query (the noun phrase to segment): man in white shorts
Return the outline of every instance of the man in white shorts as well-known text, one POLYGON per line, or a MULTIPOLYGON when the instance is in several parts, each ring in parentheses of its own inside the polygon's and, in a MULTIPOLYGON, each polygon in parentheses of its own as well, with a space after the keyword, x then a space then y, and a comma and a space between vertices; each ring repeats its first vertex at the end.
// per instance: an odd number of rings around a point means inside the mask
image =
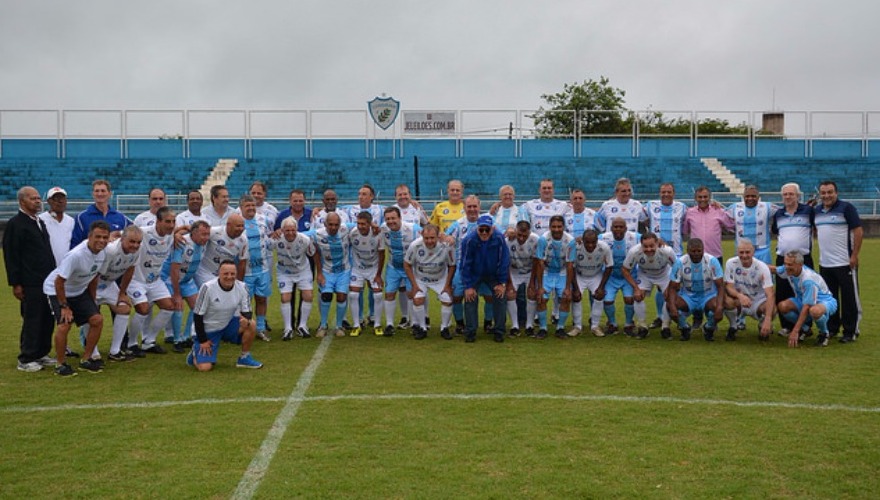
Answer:
POLYGON ((128 348, 136 357, 145 352, 164 354, 168 352, 155 342, 160 329, 166 326, 173 313, 174 306, 168 289, 161 277, 162 266, 173 250, 176 218, 174 211, 166 205, 158 210, 155 224, 141 228, 143 232, 143 240, 139 250, 139 255, 134 274, 127 291, 136 312, 129 329, 128 348), (159 307, 159 311, 150 323, 149 328, 145 328, 150 316, 150 310, 154 302, 159 307), (143 344, 138 347, 138 336, 143 333, 143 344))
MULTIPOLYGON (((383 292, 384 283, 382 277, 382 271, 385 261, 385 240, 381 233, 372 231, 373 218, 370 212, 365 211, 356 214, 356 228, 348 233, 352 258, 352 263, 349 293, 349 307, 352 319, 352 325, 349 331, 349 336, 358 336, 361 332, 360 304, 359 300, 361 292, 368 286, 375 304, 383 304, 384 297, 383 292)), ((381 332, 380 315, 376 313, 373 326, 375 332, 381 332)))
POLYGON ((760 323, 759 340, 767 341, 772 331, 772 322, 774 314, 774 292, 772 275, 768 265, 760 259, 755 258, 755 247, 749 239, 743 237, 737 247, 737 256, 727 260, 725 267, 724 280, 727 293, 724 302, 725 313, 730 323, 725 340, 732 341, 736 339, 737 328, 736 324, 737 317, 742 315, 754 317, 760 323))
POLYGON ((572 337, 580 334, 583 328, 582 320, 583 312, 582 299, 585 291, 589 292, 586 296, 591 308, 590 330, 596 337, 604 337, 605 333, 600 326, 606 284, 612 273, 614 263, 611 249, 606 242, 600 241, 597 231, 593 229, 588 229, 583 232, 582 238, 576 244, 575 260, 573 264, 575 277, 572 298, 572 311, 573 327, 567 334, 572 337))
POLYGON ((422 340, 427 336, 426 305, 429 290, 433 290, 441 303, 441 336, 448 341, 453 338, 448 327, 452 316, 452 280, 455 270, 455 263, 452 248, 443 243, 438 243, 439 227, 429 224, 422 229, 421 237, 415 240, 406 251, 404 259, 404 269, 412 285, 408 293, 412 301, 412 309, 413 333, 416 340, 422 340))
POLYGON ((123 230, 121 238, 107 245, 105 249, 105 263, 99 271, 96 298, 98 306, 107 305, 115 315, 113 322, 111 343, 108 358, 111 362, 125 362, 134 360, 135 356, 122 349, 122 344, 128 324, 131 310, 131 302, 127 294, 128 287, 134 274, 134 269, 140 254, 139 250, 142 243, 143 233, 138 226, 130 225, 123 230), (121 286, 116 285, 118 279, 121 286))
MULTIPOLYGON (((649 330, 646 322, 646 308, 645 299, 650 297, 652 289, 656 286, 661 294, 665 293, 669 283, 669 273, 676 260, 675 254, 671 247, 665 245, 660 248, 658 235, 649 232, 642 237, 641 242, 628 251, 622 267, 622 272, 625 280, 633 287, 634 313, 636 325, 636 331, 627 333, 638 339, 644 339, 648 334, 649 330)), ((661 312, 661 336, 665 339, 671 339, 670 318, 666 310, 661 312)))
POLYGON ((510 256, 510 270, 506 293, 508 314, 511 320, 511 327, 508 336, 513 338, 519 336, 521 326, 525 331, 526 335, 530 336, 534 334, 533 324, 537 309, 537 278, 534 272, 534 260, 536 259, 539 236, 531 231, 531 223, 526 220, 521 220, 515 224, 515 236, 507 240, 510 256), (525 315, 520 315, 520 309, 521 305, 516 302, 521 288, 525 288, 525 315), (524 324, 520 325, 520 316, 523 316, 524 324))
POLYGON ((312 308, 313 292, 313 258, 315 254, 315 246, 309 237, 297 231, 298 222, 295 218, 287 217, 281 223, 281 238, 271 240, 270 244, 276 251, 277 258, 276 273, 276 278, 281 298, 281 314, 283 321, 283 341, 292 340, 294 334, 292 323, 292 309, 290 305, 293 298, 294 290, 298 288, 301 292, 302 303, 297 334, 304 339, 311 336, 307 326, 307 322, 312 308))

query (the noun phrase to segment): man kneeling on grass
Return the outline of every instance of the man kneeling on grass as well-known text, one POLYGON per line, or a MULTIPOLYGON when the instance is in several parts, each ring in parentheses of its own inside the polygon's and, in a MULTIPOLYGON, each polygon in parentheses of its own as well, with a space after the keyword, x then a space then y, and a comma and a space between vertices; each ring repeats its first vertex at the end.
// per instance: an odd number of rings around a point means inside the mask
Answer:
POLYGON ((216 363, 220 340, 242 345, 242 352, 236 363, 236 367, 259 369, 263 364, 253 359, 249 352, 256 334, 256 325, 252 319, 248 290, 243 282, 236 280, 237 268, 233 261, 225 260, 220 265, 217 278, 208 281, 201 286, 194 311, 194 323, 198 341, 194 345, 187 357, 187 364, 195 367, 200 371, 210 371, 216 363))

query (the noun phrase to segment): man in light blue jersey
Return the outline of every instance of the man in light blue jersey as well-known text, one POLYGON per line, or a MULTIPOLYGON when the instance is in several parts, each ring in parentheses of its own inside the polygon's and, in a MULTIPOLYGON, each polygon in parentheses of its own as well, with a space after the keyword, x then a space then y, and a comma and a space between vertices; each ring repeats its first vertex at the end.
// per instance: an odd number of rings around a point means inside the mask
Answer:
MULTIPOLYGON (((384 307, 386 319, 386 326, 383 332, 385 336, 392 336, 395 330, 394 323, 396 294, 400 291, 405 293, 411 286, 404 267, 404 260, 406 251, 414 240, 418 238, 421 227, 401 221, 400 210, 396 207, 389 207, 384 210, 385 223, 380 228, 384 241, 384 245, 390 254, 386 267, 384 307)), ((401 315, 403 316, 407 313, 402 311, 401 315)))
POLYGON ((819 330, 819 334, 815 346, 820 347, 827 347, 829 338, 828 329, 829 316, 836 312, 838 304, 825 282, 819 274, 804 265, 803 255, 796 251, 789 251, 784 257, 784 266, 776 268, 777 276, 787 279, 794 291, 794 296, 779 303, 778 308, 780 315, 785 315, 794 326, 788 338, 789 347, 795 347, 806 338, 802 334, 804 325, 810 320, 815 322, 819 330))
POLYGON ((716 328, 716 320, 721 318, 725 293, 722 268, 717 258, 704 252, 702 239, 693 238, 688 241, 686 254, 676 261, 670 273, 667 301, 667 309, 672 320, 678 323, 681 334, 680 341, 690 341, 691 327, 687 323, 687 316, 697 310, 703 310, 706 315, 706 321, 703 327, 704 340, 713 341, 716 328))
POLYGON ((244 280, 250 294, 254 297, 256 318, 257 338, 267 342, 271 339, 266 332, 266 318, 268 302, 268 298, 271 294, 271 276, 272 254, 269 248, 270 234, 272 230, 264 214, 257 212, 256 201, 253 196, 246 194, 239 199, 239 210, 244 219, 245 227, 244 234, 247 238, 249 258, 247 262, 244 280))
POLYGON ((625 320, 625 332, 631 336, 634 331, 634 307, 633 288, 626 280, 622 271, 623 264, 629 251, 639 243, 640 239, 639 233, 628 231, 626 221, 621 217, 615 217, 611 222, 611 230, 601 234, 600 240, 605 242, 611 249, 613 261, 612 273, 602 289, 602 293, 607 321, 605 333, 611 335, 618 333, 615 303, 616 295, 621 292, 624 300, 625 320))
MULTIPOLYGON (((675 191, 674 184, 669 181, 660 185, 659 193, 660 199, 646 202, 644 206, 649 231, 657 235, 664 243, 672 249, 676 257, 680 257, 682 253, 682 239, 683 227, 687 212, 687 206, 683 203, 675 200, 675 191)), ((665 305, 664 294, 659 293, 655 295, 656 311, 665 311, 665 305)), ((658 314, 650 328, 657 328, 662 326, 662 314, 658 314)))
POLYGON ((736 243, 737 247, 744 238, 751 241, 755 248, 754 258, 760 260, 766 264, 771 264, 771 247, 770 249, 772 219, 773 215, 781 206, 761 201, 758 187, 754 185, 747 185, 743 192, 743 201, 731 204, 726 210, 729 216, 734 220, 736 243))
POLYGON ((363 211, 369 211, 373 217, 373 221, 380 226, 384 221, 384 214, 385 206, 373 203, 375 196, 375 189, 369 184, 363 184, 358 191, 358 203, 346 207, 346 211, 349 221, 356 221, 357 214, 363 211))
POLYGON ((499 199, 501 200, 492 206, 489 213, 493 216, 494 223, 494 227, 510 238, 515 233, 516 223, 527 218, 522 213, 522 208, 514 203, 515 197, 515 191, 512 185, 503 185, 499 190, 499 199))
POLYGON ((537 276, 537 287, 539 291, 537 306, 539 330, 534 337, 538 339, 544 339, 547 335, 547 300, 553 295, 554 301, 558 301, 560 305, 559 319, 555 334, 557 338, 564 339, 569 337, 564 332, 564 327, 569 315, 571 299, 573 274, 572 262, 575 258, 575 242, 574 237, 564 231, 565 227, 564 217, 559 214, 550 218, 549 232, 539 238, 536 254, 534 270, 537 276))
POLYGON ((330 213, 325 220, 325 227, 314 232, 312 236, 318 258, 315 261, 317 281, 321 292, 320 303, 320 324, 315 336, 321 338, 329 333, 340 337, 345 335, 343 328, 337 328, 337 321, 342 321, 346 314, 348 293, 350 288, 350 241, 347 236, 348 229, 341 225, 341 219, 336 213, 330 213), (329 321, 329 310, 335 294, 336 301, 336 315, 331 324, 329 321))
POLYGON ((631 183, 628 178, 621 178, 616 181, 615 188, 615 197, 604 202, 597 212, 596 222, 597 228, 601 231, 610 231, 614 219, 618 217, 623 218, 627 227, 627 231, 634 232, 638 232, 639 228, 639 223, 646 221, 647 217, 640 202, 636 200, 632 199, 633 191, 631 183))
POLYGON ((172 295, 172 301, 174 309, 171 319, 174 342, 173 350, 180 353, 192 345, 192 331, 193 311, 198 293, 199 284, 195 279, 204 250, 210 236, 210 227, 205 220, 197 220, 191 224, 189 234, 184 236, 183 244, 176 246, 172 253, 162 266, 162 278, 172 295), (181 331, 183 304, 185 300, 190 310, 185 327, 181 331))

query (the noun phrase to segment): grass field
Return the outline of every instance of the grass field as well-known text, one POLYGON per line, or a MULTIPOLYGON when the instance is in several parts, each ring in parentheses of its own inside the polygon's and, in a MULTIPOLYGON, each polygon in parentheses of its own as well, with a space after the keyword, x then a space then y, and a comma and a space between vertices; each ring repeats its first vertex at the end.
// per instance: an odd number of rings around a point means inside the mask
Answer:
MULTIPOLYGON (((440 339, 435 328, 424 342, 407 335, 257 343, 254 354, 266 366, 261 370, 234 369, 235 346, 223 345, 216 371, 202 375, 185 366, 183 355, 171 353, 121 365, 110 364, 103 373, 62 379, 46 371, 28 375, 15 370, 20 320, 10 289, 0 297, 0 309, 7 320, 0 327, 0 498, 248 498, 333 497, 360 498, 594 498, 612 497, 707 498, 874 498, 880 488, 880 343, 877 339, 880 268, 880 241, 867 241, 863 249, 861 286, 865 317, 857 344, 789 349, 781 337, 759 344, 751 319, 747 333, 736 342, 664 342, 655 330, 644 342, 622 337, 533 340, 519 337, 498 345, 482 334, 475 344, 440 339)), ((277 339, 281 323, 274 296, 269 319, 277 339)), ((109 332, 100 344, 105 353, 109 332)))

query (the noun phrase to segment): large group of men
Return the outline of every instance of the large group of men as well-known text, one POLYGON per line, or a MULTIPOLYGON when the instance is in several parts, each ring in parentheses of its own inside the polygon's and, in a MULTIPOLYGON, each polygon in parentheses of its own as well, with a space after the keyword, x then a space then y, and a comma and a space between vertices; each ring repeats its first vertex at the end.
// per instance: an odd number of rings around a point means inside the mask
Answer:
POLYGON ((19 213, 8 221, 2 242, 9 283, 22 308, 18 370, 35 373, 49 366, 59 376, 102 372, 105 361, 97 346, 105 324, 99 307, 106 304, 113 317, 107 360, 120 363, 167 352, 158 335, 174 352, 187 353, 186 363, 201 372, 213 369, 222 340, 242 346, 236 367, 261 368, 250 352, 255 340, 271 341, 267 312, 273 288, 280 292, 281 339, 359 335, 367 330, 384 337, 406 327, 418 341, 429 335, 429 290, 440 303, 439 336, 451 341, 457 333, 468 343, 477 340, 479 296, 484 297, 484 330, 497 342, 521 335, 543 340, 550 332, 564 340, 587 330, 598 337, 620 333, 641 340, 657 327, 663 339, 673 339, 673 323, 684 342, 696 331, 712 342, 721 320, 728 319, 725 340, 734 341, 750 316, 757 321, 757 339, 769 340, 776 315, 790 346, 798 346, 817 330, 815 345, 825 346, 840 333, 840 343, 853 343, 859 334, 858 258, 864 233, 854 205, 839 199, 835 182, 821 182, 816 206, 804 204, 798 184, 790 183, 781 187, 782 205, 761 201, 757 186, 746 186, 741 201, 724 208, 704 186, 695 191, 693 207, 676 200, 673 183, 661 184, 657 201, 635 201, 630 181, 622 177, 615 185, 613 197, 594 210, 585 206, 585 192, 574 188, 568 200, 556 199, 553 180, 542 180, 538 198, 517 205, 513 187, 501 186, 498 200, 488 209, 456 179, 447 184, 448 199, 437 204, 429 215, 402 184, 395 189, 395 205, 378 205, 371 185, 362 185, 355 204, 340 207, 334 190, 324 192, 321 207, 307 207, 304 193, 296 188, 289 193, 289 207, 280 211, 266 201, 267 185, 255 181, 233 209, 226 186, 213 186, 208 205, 196 189, 187 194, 187 210, 177 214, 167 205, 163 189, 149 190, 149 209, 131 220, 111 207, 112 190, 106 179, 93 182, 93 204, 72 218, 66 211, 67 191, 55 186, 45 194, 50 209, 41 213, 42 198, 35 188, 25 186, 18 191, 19 213), (76 371, 66 360, 80 354, 68 347, 68 334, 77 324, 84 351, 76 371), (722 233, 734 232, 736 254, 724 262, 722 233), (646 302, 653 289, 658 317, 648 323, 646 302), (820 270, 816 272, 811 255, 814 235, 818 240, 820 270), (315 297, 320 314, 315 331, 309 327, 315 297), (625 316, 620 329, 616 308, 617 296, 621 294, 625 316), (773 234, 777 242, 774 262, 770 248, 773 234), (586 304, 590 312, 587 326, 582 319, 586 304), (55 357, 49 356, 54 338, 55 357))

